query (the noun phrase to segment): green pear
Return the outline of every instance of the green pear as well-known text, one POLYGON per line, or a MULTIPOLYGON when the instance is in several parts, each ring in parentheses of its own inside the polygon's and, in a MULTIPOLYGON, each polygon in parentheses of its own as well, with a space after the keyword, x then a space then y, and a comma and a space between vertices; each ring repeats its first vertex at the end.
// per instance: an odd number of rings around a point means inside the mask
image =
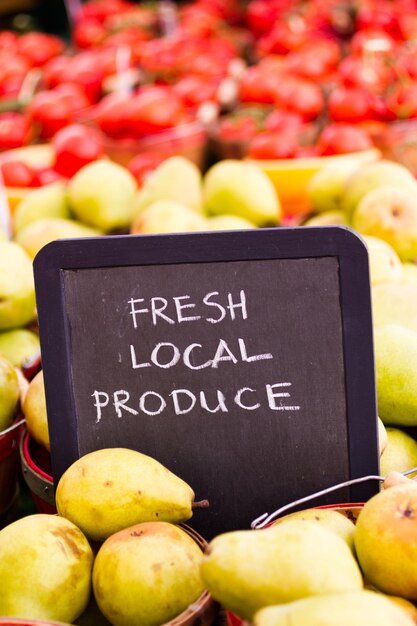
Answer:
POLYGON ((138 524, 114 534, 103 543, 96 557, 93 572, 93 585, 94 595, 101 611, 113 626, 159 626, 175 618, 200 597, 204 590, 200 574, 200 566, 203 554, 199 546, 185 531, 176 525, 164 522, 150 522, 138 524))
POLYGON ((207 211, 210 215, 229 214, 237 215, 246 219, 258 226, 275 225, 280 221, 282 212, 280 202, 273 184, 264 171, 256 164, 234 159, 225 159, 211 166, 204 176, 203 186, 204 204, 207 211))
POLYGON ((22 404, 22 409, 26 422, 26 427, 31 437, 49 451, 50 449, 49 428, 48 427, 46 401, 44 385, 43 370, 40 370, 30 382, 22 404))
POLYGON ((153 458, 136 451, 124 448, 105 448, 86 454, 76 461, 64 472, 56 488, 56 505, 59 513, 76 524, 90 540, 101 541, 118 531, 137 523, 156 520, 177 523, 191 518, 194 493, 190 486, 153 458))
POLYGON ((256 611, 265 606, 290 602, 306 596, 346 590, 357 590, 362 588, 363 584, 361 573, 352 552, 344 540, 331 531, 316 523, 299 520, 293 520, 262 530, 233 531, 219 535, 210 542, 208 550, 203 559, 201 570, 204 583, 210 594, 225 607, 247 620, 251 620, 256 611))
POLYGON ((314 226, 337 225, 342 225, 349 226, 349 221, 346 215, 343 211, 339 210, 335 210, 333 211, 328 211, 314 215, 308 218, 303 224, 305 226, 314 226))
POLYGON ((0 333, 0 354, 7 358, 15 366, 20 367, 37 355, 40 350, 40 342, 38 334, 26 328, 19 328, 6 331, 0 333))
POLYGON ((70 213, 69 209, 65 184, 61 182, 54 182, 54 183, 38 188, 31 190, 21 201, 17 206, 13 215, 13 229, 15 233, 36 220, 49 217, 70 218, 70 213))
POLYGON ((388 444, 388 436, 387 429, 384 424, 380 417, 378 415, 377 419, 378 425, 378 444, 379 454, 380 458, 381 456, 385 450, 388 444))
POLYGON ((417 359, 417 333, 399 325, 392 324, 379 327, 375 330, 374 336, 375 342, 375 362, 378 410, 379 416, 385 424, 404 426, 412 426, 417 425, 417 370, 415 366, 417 359))
POLYGON ((417 288, 417 264, 410 262, 404 262, 403 265, 402 282, 413 285, 417 288))
POLYGON ((417 258, 417 182, 414 189, 396 187, 384 185, 367 193, 360 201, 352 216, 352 227, 360 233, 366 235, 372 235, 384 240, 392 246, 402 261, 411 261, 417 258))
POLYGON ((110 160, 99 159, 84 166, 72 177, 68 185, 68 194, 70 207, 78 220, 88 225, 106 232, 128 228, 133 218, 134 212, 134 202, 137 189, 136 180, 128 169, 110 160))
POLYGON ((400 281, 403 275, 403 265, 398 255, 392 246, 384 240, 374 236, 367 235, 362 236, 367 246, 369 258, 371 286, 385 282, 400 281))
POLYGON ((170 200, 187 207, 199 213, 203 213, 202 179, 202 175, 199 169, 192 161, 181 156, 173 156, 163 161, 145 180, 143 185, 139 190, 135 198, 134 209, 135 216, 139 215, 148 206, 160 200, 170 200))
POLYGON ((131 234, 151 234, 202 231, 207 229, 206 222, 204 217, 193 210, 185 206, 171 200, 160 200, 148 206, 134 221, 131 226, 131 234))
POLYGON ((22 518, 0 530, 0 578, 2 585, 0 596, 0 616, 57 621, 70 623, 82 613, 88 603, 90 594, 92 575, 93 553, 87 540, 79 529, 69 521, 61 517, 47 514, 34 514, 22 518))
POLYGON ((32 264, 31 259, 23 248, 15 242, 7 241, 0 241, 0 331, 24 326, 35 319, 35 293, 32 264))
POLYGON ((36 221, 21 229, 15 236, 15 240, 27 253, 33 260, 39 250, 52 241, 59 239, 90 237, 100 236, 101 232, 96 229, 91 228, 82 223, 72 219, 54 218, 45 218, 36 221))
POLYGON ((417 484, 412 479, 404 483, 395 485, 381 491, 366 502, 358 517, 355 530, 355 548, 358 560, 367 581, 379 590, 389 594, 397 595, 415 601, 417 597, 417 484))
POLYGON ((235 230, 251 229, 257 227, 255 224, 244 218, 234 215, 223 214, 206 218, 206 229, 210 231, 235 230))
MULTIPOLYGON (((388 440, 387 446, 380 459, 380 469, 382 476, 386 476, 393 471, 404 472, 417 466, 417 441, 409 434, 400 429, 391 427, 386 428, 388 440)), ((409 475, 410 478, 417 476, 417 472, 409 475)))
POLYGON ((14 416, 15 416, 19 401, 20 396, 20 392, 18 376, 14 366, 7 359, 0 355, 0 433, 11 425, 14 416))
POLYGON ((318 523, 322 526, 335 533, 346 542, 350 549, 353 550, 353 538, 355 527, 353 521, 349 519, 346 515, 333 509, 327 509, 311 508, 294 512, 276 520, 273 525, 282 524, 297 519, 310 522, 318 523))
POLYGON ((378 284, 372 287, 372 308, 373 322, 375 327, 392 323, 401 325, 417 332, 417 307, 413 305, 417 300, 417 285, 397 281, 378 284))
POLYGON ((369 192, 379 187, 387 185, 396 187, 409 189, 415 193, 417 190, 417 184, 412 173, 404 165, 388 160, 383 159, 376 161, 363 164, 352 173, 347 179, 341 204, 344 211, 349 215, 353 213, 362 198, 369 192))
POLYGON ((254 619, 254 626, 336 626, 405 626, 411 626, 415 623, 411 616, 407 614, 406 610, 384 595, 370 590, 348 592, 329 594, 302 599, 283 606, 266 607, 257 612, 254 619))
POLYGON ((311 210, 315 213, 341 211, 341 206, 342 198, 345 192, 346 182, 348 178, 359 166, 352 161, 346 161, 345 163, 337 165, 329 165, 319 169, 311 178, 307 187, 307 192, 311 210))

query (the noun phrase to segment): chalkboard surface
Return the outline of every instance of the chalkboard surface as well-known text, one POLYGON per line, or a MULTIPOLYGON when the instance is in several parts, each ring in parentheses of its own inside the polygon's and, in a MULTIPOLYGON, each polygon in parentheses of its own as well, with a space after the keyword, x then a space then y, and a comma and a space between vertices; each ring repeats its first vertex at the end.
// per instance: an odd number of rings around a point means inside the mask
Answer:
MULTIPOLYGON (((351 230, 338 227, 271 229, 236 232, 149 236, 125 236, 56 241, 43 249, 35 260, 35 277, 54 478, 56 482, 67 466, 79 456, 100 447, 128 446, 155 457, 194 488, 197 499, 208 498, 211 509, 196 512, 192 524, 207 537, 233 528, 245 528, 261 513, 323 488, 348 479, 378 472, 377 435, 368 260, 365 245, 351 230)), ((337 494, 337 501, 363 500, 376 491, 372 482, 337 494)))

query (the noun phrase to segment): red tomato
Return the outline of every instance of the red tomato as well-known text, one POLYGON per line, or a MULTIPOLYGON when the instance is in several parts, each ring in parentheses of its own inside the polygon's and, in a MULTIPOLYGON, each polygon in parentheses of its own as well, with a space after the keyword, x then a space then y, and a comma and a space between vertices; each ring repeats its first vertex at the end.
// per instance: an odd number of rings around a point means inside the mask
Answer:
POLYGON ((290 132, 264 131, 256 135, 251 142, 249 146, 248 157, 255 159, 263 160, 274 159, 285 159, 294 157, 299 147, 295 133, 290 132))
POLYGON ((155 152, 145 152, 137 155, 127 164, 127 168, 134 176, 139 186, 142 186, 145 180, 149 175, 153 171, 165 160, 165 156, 155 152))
POLYGON ((249 28, 257 37, 270 31, 278 16, 278 8, 269 0, 254 0, 248 3, 246 13, 246 21, 249 28))
POLYGON ((282 78, 275 88, 275 102, 277 105, 300 114, 305 121, 313 120, 322 112, 324 105, 324 97, 321 88, 314 82, 309 80, 296 77, 287 76, 282 78))
POLYGON ((52 139, 52 144, 55 154, 55 171, 69 179, 82 167, 87 164, 100 158, 104 153, 104 146, 102 137, 100 132, 93 128, 77 124, 72 124, 57 132, 52 139))
POLYGON ((370 96, 366 91, 359 87, 348 87, 339 86, 332 91, 328 100, 328 112, 330 117, 335 121, 357 122, 373 118, 374 113, 370 96))
POLYGON ((0 33, 0 50, 15 53, 17 52, 18 45, 18 41, 19 37, 16 32, 9 30, 2 30, 0 33))
POLYGON ((85 108, 87 101, 83 95, 76 86, 63 85, 51 90, 37 92, 28 106, 28 114, 31 121, 35 124, 38 129, 39 136, 42 138, 51 138, 57 131, 71 123, 77 114, 85 108))
POLYGON ((127 130, 125 119, 125 113, 127 106, 131 99, 131 95, 123 92, 115 92, 104 96, 94 108, 91 115, 92 119, 103 132, 110 137, 117 138, 126 134, 127 130))
POLYGON ((162 87, 149 87, 141 90, 130 98, 126 105, 125 114, 126 125, 128 132, 133 136, 138 138, 176 126, 189 120, 186 108, 179 97, 170 89, 162 87))
POLYGON ((275 94, 277 87, 277 83, 280 79, 282 72, 280 69, 274 70, 265 69, 261 66, 253 66, 248 68, 242 77, 239 87, 239 97, 242 102, 251 102, 265 104, 272 104, 275 99, 275 94))
POLYGON ((388 95, 386 99, 386 105, 388 110, 392 112, 397 119, 402 119, 417 118, 417 81, 413 81, 405 84, 398 84, 388 95))
POLYGON ((270 113, 265 120, 265 126, 267 130, 283 131, 288 130, 299 131, 305 123, 301 115, 295 112, 280 109, 276 109, 270 113))
POLYGON ((361 30, 372 28, 378 28, 396 37, 399 35, 398 20, 398 16, 394 2, 387 2, 383 0, 378 0, 378 3, 359 6, 359 8, 356 19, 356 29, 361 30))
POLYGON ((18 50, 20 54, 27 58, 32 67, 42 67, 46 62, 62 53, 65 48, 65 44, 61 39, 54 35, 37 32, 30 32, 21 36, 18 41, 18 50))
POLYGON ((107 35, 107 29, 98 21, 92 18, 85 18, 85 19, 77 21, 74 26, 71 34, 72 40, 75 46, 80 49, 88 49, 97 46, 103 42, 107 35))
POLYGON ((225 141, 246 142, 252 139, 258 133, 258 125, 254 117, 243 115, 236 116, 229 116, 222 119, 219 122, 217 135, 219 139, 225 141))
POLYGON ((99 52, 95 51, 83 51, 72 57, 67 64, 63 65, 59 79, 59 84, 74 84, 83 91, 90 103, 95 103, 101 95, 102 91, 102 84, 104 77, 104 71, 102 65, 101 56, 99 52))
POLYGON ((184 76, 177 81, 173 87, 175 94, 180 97, 185 106, 190 107, 194 107, 208 101, 216 101, 219 83, 217 80, 210 79, 206 77, 189 74, 184 76))
POLYGON ((343 59, 338 68, 338 76, 346 86, 358 86, 363 87, 374 93, 382 93, 389 84, 394 80, 393 71, 389 64, 385 63, 375 62, 370 63, 363 58, 358 56, 349 55, 343 59))
POLYGON ((9 150, 27 145, 31 136, 31 125, 26 115, 15 112, 8 113, 0 113, 0 150, 9 150))
POLYGON ((258 40, 256 48, 259 54, 263 55, 268 54, 286 54, 291 51, 295 50, 307 43, 309 35, 307 25, 301 15, 297 14, 293 14, 289 19, 276 21, 272 29, 258 40))
POLYGON ((38 185, 37 173, 36 170, 26 163, 20 160, 10 160, 1 164, 1 170, 4 184, 8 187, 34 187, 38 185))
POLYGON ((61 83, 61 79, 63 71, 71 61, 71 57, 69 56, 60 55, 54 58, 47 62, 43 68, 43 81, 48 88, 51 89, 55 87, 61 83))
POLYGON ((317 143, 322 155, 327 155, 342 154, 364 150, 374 147, 366 131, 353 124, 337 123, 333 123, 324 128, 320 134, 317 143))

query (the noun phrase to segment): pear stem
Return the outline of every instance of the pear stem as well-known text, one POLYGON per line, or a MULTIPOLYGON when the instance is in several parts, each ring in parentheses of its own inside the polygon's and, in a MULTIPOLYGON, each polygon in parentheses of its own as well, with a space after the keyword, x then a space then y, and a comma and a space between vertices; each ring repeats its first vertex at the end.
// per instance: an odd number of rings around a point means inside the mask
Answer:
POLYGON ((191 506, 192 509, 196 509, 207 508, 210 506, 209 501, 206 499, 204 499, 200 501, 194 501, 191 506))

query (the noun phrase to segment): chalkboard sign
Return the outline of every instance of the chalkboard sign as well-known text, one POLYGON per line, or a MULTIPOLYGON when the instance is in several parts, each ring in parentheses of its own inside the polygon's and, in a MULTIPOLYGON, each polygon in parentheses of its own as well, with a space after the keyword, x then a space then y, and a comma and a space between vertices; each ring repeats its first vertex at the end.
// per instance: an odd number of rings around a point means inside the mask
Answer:
MULTIPOLYGON (((140 236, 120 236, 55 241, 41 250, 34 262, 36 290, 54 480, 79 456, 98 448, 126 446, 154 457, 194 487, 197 499, 208 498, 211 508, 194 513, 193 525, 207 537, 229 529, 246 528, 256 516, 335 483, 378 472, 377 430, 368 258, 365 243, 351 230, 341 227, 259 229, 229 232, 140 236)), ((356 501, 368 498, 378 487, 368 482, 336 494, 337 501, 356 501)))

